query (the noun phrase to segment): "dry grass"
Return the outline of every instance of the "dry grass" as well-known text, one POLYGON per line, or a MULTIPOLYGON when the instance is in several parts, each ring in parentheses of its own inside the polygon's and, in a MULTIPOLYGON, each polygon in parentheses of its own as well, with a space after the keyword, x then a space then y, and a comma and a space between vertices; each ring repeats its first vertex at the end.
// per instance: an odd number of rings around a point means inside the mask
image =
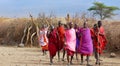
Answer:
MULTIPOLYGON (((33 27, 31 31, 31 34, 30 35, 34 32, 36 31, 35 24, 34 26, 30 19, 26 18, 19 18, 15 19, 11 18, 2 18, 1 16, 0 21, 0 44, 15 45, 19 44, 23 35, 24 28, 27 27, 31 26, 32 25, 33 27)), ((112 22, 104 21, 103 24, 105 28, 106 32, 106 36, 107 36, 108 43, 106 48, 108 49, 106 50, 113 51, 120 50, 120 30, 119 32, 120 26, 120 22, 112 22)), ((59 18, 59 19, 55 17, 49 16, 50 17, 43 15, 45 14, 40 14, 38 18, 33 20, 35 21, 35 22, 39 27, 39 29, 42 25, 46 24, 48 25, 52 24, 56 26, 57 26, 57 22, 60 20, 65 21, 63 22, 67 22, 65 20, 65 18, 59 18)), ((72 18, 71 17, 71 21, 80 25, 81 27, 84 21, 83 17, 80 17, 76 16, 72 18)), ((92 18, 88 18, 88 23, 90 28, 92 27, 94 23, 97 23, 95 22, 97 21, 92 18)), ((38 46, 38 41, 37 36, 36 34, 34 38, 34 42, 33 46, 38 46)), ((24 42, 25 44, 25 40, 26 40, 25 38, 24 42)))

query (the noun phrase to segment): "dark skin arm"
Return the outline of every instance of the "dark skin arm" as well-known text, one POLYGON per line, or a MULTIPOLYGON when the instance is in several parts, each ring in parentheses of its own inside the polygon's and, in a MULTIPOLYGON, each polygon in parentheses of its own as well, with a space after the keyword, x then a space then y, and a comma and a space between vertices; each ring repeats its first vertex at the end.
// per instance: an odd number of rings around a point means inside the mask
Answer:
POLYGON ((50 38, 50 31, 47 31, 47 38, 50 38))
POLYGON ((64 34, 64 43, 65 41, 64 46, 66 46, 66 38, 64 34))

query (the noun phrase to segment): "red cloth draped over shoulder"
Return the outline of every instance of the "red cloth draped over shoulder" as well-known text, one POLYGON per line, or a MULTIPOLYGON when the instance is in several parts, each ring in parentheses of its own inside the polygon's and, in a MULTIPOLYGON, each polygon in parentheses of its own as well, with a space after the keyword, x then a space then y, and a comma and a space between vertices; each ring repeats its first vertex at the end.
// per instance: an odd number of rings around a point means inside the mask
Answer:
POLYGON ((60 50, 63 48, 64 44, 64 40, 65 30, 63 26, 61 26, 57 28, 58 34, 58 39, 59 37, 58 42, 58 46, 57 46, 59 51, 60 50))
POLYGON ((48 38, 49 42, 48 47, 50 55, 50 56, 54 57, 56 55, 57 49, 56 45, 57 43, 57 36, 55 28, 49 35, 49 40, 48 38))
POLYGON ((101 48, 98 43, 98 29, 94 30, 94 28, 93 28, 89 31, 91 31, 91 35, 93 43, 94 50, 98 51, 96 52, 99 53, 101 54, 102 52, 101 48))
POLYGON ((104 28, 101 26, 99 29, 99 33, 98 38, 100 45, 100 47, 104 50, 107 43, 107 40, 105 34, 104 28))
POLYGON ((99 53, 101 54, 103 51, 106 45, 107 41, 105 35, 104 28, 102 27, 99 28, 101 29, 96 29, 95 31, 93 27, 91 30, 91 34, 93 42, 94 50, 95 50, 99 53), (100 44, 99 45, 99 43, 100 43, 100 44))
POLYGON ((94 48, 97 48, 98 46, 98 30, 95 31, 93 27, 90 31, 91 31, 91 35, 93 43, 94 48))

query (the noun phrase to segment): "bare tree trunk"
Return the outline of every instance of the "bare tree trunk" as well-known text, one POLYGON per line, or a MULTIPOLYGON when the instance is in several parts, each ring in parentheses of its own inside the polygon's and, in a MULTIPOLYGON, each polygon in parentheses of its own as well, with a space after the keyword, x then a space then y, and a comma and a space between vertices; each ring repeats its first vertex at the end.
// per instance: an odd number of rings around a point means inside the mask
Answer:
POLYGON ((25 45, 26 47, 30 38, 30 31, 32 28, 32 27, 31 25, 28 29, 27 34, 27 39, 25 45))
POLYGON ((23 41, 25 37, 27 31, 27 27, 25 27, 24 32, 24 34, 21 40, 21 44, 23 44, 23 41))
POLYGON ((31 43, 30 47, 34 46, 33 45, 33 37, 35 36, 36 32, 34 32, 31 36, 31 43))
POLYGON ((27 30, 27 27, 25 27, 23 36, 21 40, 21 43, 17 46, 20 47, 24 47, 25 45, 23 42, 23 41, 25 38, 27 30))
MULTIPOLYGON (((37 23, 34 22, 33 17, 30 13, 30 17, 32 22, 35 26, 36 28, 36 32, 34 32, 33 35, 34 36, 34 33, 37 33, 37 37, 39 37, 39 28, 37 24, 37 23)), ((32 40, 33 38, 34 37, 31 38, 32 40)))

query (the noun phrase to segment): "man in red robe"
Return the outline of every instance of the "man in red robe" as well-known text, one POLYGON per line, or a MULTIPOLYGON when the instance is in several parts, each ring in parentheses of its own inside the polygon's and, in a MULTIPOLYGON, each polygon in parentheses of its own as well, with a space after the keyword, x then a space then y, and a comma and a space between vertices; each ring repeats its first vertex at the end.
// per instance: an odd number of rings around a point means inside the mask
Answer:
POLYGON ((97 24, 96 25, 95 23, 93 28, 91 28, 91 35, 93 43, 94 55, 95 55, 96 63, 97 65, 99 60, 99 55, 100 55, 102 51, 100 45, 98 41, 98 32, 99 32, 97 24))
MULTIPOLYGON (((101 21, 98 21, 98 30, 100 31, 98 32, 98 41, 99 43, 98 44, 99 44, 100 49, 99 49, 101 52, 99 53, 100 56, 102 54, 103 50, 105 50, 105 47, 107 43, 107 40, 105 34, 104 28, 103 29, 102 22, 101 21)), ((100 59, 99 59, 99 65, 100 65, 100 59)), ((98 64, 97 62, 96 64, 98 64)), ((100 57, 99 58, 100 58, 100 57)))
POLYGON ((96 64, 100 64, 100 58, 99 60, 101 53, 102 55, 103 50, 104 50, 107 43, 107 41, 105 36, 104 27, 103 29, 101 21, 98 21, 98 27, 96 23, 94 26, 95 27, 91 29, 91 33, 93 41, 94 50, 96 62, 96 64))
POLYGON ((100 21, 98 21, 98 25, 99 31, 98 39, 100 44, 101 49, 104 50, 107 43, 107 42, 104 29, 102 25, 102 22, 100 21))
POLYGON ((49 40, 48 44, 48 48, 50 56, 50 65, 53 64, 53 59, 56 54, 57 50, 57 42, 58 44, 57 39, 57 35, 56 28, 55 30, 53 25, 52 27, 51 25, 50 30, 47 34, 48 40, 49 40))
MULTIPOLYGON (((57 46, 58 50, 57 48, 58 52, 58 60, 60 60, 60 50, 63 49, 64 43, 65 39, 64 41, 65 37, 65 31, 64 27, 61 22, 60 20, 58 23, 57 31, 58 33, 58 45, 57 46)), ((65 51, 64 50, 64 52, 65 52, 65 51)), ((64 54, 64 53, 63 52, 63 54, 64 54)))

